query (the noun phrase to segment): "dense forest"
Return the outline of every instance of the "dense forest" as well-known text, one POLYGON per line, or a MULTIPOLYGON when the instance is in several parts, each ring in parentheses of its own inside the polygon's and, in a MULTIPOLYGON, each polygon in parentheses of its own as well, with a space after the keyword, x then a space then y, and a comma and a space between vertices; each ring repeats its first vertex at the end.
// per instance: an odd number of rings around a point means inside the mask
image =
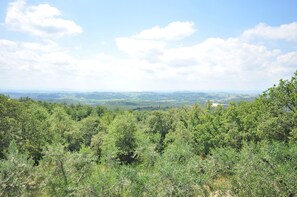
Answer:
POLYGON ((0 196, 191 196, 297 196, 297 71, 290 80, 282 80, 276 85, 263 92, 255 101, 230 103, 229 106, 212 106, 211 101, 205 105, 149 111, 111 110, 104 107, 74 104, 70 105, 37 101, 28 98, 12 99, 5 95, 0 96, 0 196))

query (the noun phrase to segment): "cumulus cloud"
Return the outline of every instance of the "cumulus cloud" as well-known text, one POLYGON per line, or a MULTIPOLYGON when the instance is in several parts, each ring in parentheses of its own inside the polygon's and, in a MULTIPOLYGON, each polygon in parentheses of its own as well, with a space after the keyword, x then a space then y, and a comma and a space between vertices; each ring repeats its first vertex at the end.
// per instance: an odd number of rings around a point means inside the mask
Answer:
POLYGON ((50 41, 41 43, 31 42, 19 42, 1 39, 0 42, 0 53, 1 51, 0 60, 0 70, 7 72, 12 71, 18 73, 26 72, 37 71, 41 73, 54 73, 58 74, 58 70, 64 71, 68 71, 74 64, 76 60, 71 56, 66 53, 58 47, 57 43, 50 41))
MULTIPOLYGON (((265 24, 265 31, 258 27, 244 31, 243 34, 238 37, 224 39, 220 38, 210 38, 202 42, 182 47, 172 47, 171 42, 175 39, 169 39, 159 35, 163 33, 157 33, 161 28, 153 28, 128 37, 120 38, 115 39, 119 50, 129 55, 128 58, 132 58, 141 62, 134 68, 144 72, 141 75, 150 78, 164 80, 160 83, 168 83, 168 88, 175 84, 178 88, 183 87, 183 89, 201 89, 206 82, 208 87, 213 89, 227 87, 237 89, 257 89, 261 83, 262 87, 269 86, 280 78, 286 77, 292 74, 296 68, 296 51, 284 53, 276 47, 272 48, 267 46, 263 43, 257 44, 249 40, 255 36, 261 39, 284 40, 295 43, 295 31, 291 31, 294 29, 295 23, 281 25, 278 27, 270 27, 265 24), (171 82, 163 82, 167 80, 171 82)), ((171 25, 167 25, 164 29, 171 25)))
MULTIPOLYGON (((181 75, 184 77, 195 78, 194 75, 197 77, 205 76, 210 77, 217 76, 240 75, 253 72, 253 71, 262 72, 268 74, 277 71, 281 72, 287 69, 278 69, 280 61, 278 59, 283 55, 279 49, 269 49, 265 46, 248 42, 241 37, 224 39, 220 38, 210 38, 200 43, 195 44, 183 47, 169 47, 171 41, 160 36, 139 36, 142 35, 147 35, 142 32, 149 32, 155 28, 143 31, 135 36, 118 38, 115 39, 118 49, 127 54, 134 59, 138 59, 149 63, 152 67, 145 70, 151 73, 158 73, 159 77, 164 71, 164 78, 168 74, 170 69, 171 76, 176 76, 181 75), (166 69, 154 71, 154 64, 165 65, 166 69)), ((290 63, 294 62, 293 57, 289 56, 290 63)), ((171 26, 171 23, 162 29, 165 29, 171 26)), ((177 22, 184 24, 191 24, 187 22, 177 22)), ((283 25, 278 28, 281 28, 287 25, 283 25)))
POLYGON ((5 24, 10 30, 24 32, 32 34, 36 36, 53 38, 54 37, 61 37, 67 35, 78 34, 82 32, 82 28, 73 21, 64 19, 60 17, 61 13, 57 8, 53 7, 48 4, 40 4, 35 6, 27 5, 26 0, 17 0, 10 3, 8 9, 7 7, 7 12, 5 20, 5 24))
POLYGON ((257 38, 261 38, 269 40, 281 40, 292 41, 297 42, 297 22, 292 22, 294 23, 285 24, 278 26, 274 27, 263 23, 258 24, 258 25, 251 29, 249 29, 243 32, 242 37, 246 39, 257 38))
POLYGON ((123 59, 103 53, 97 55, 89 58, 75 58, 66 50, 57 43, 52 41, 34 42, 20 42, 4 39, 0 39, 0 80, 1 88, 42 89, 59 89, 84 90, 119 90, 123 87, 127 87, 127 90, 131 88, 137 84, 135 90, 141 88, 141 82, 141 71, 137 67, 141 62, 137 60, 123 59))
MULTIPOLYGON (((141 33, 115 39, 116 45, 123 54, 119 56, 112 54, 100 53, 93 57, 85 58, 75 58, 57 43, 52 41, 45 41, 41 43, 31 42, 22 42, 0 39, 0 83, 10 87, 18 83, 20 88, 25 84, 31 87, 43 87, 77 89, 106 90, 186 90, 228 90, 232 89, 245 90, 265 89, 275 83, 281 78, 289 78, 297 68, 297 51, 282 51, 277 47, 278 41, 273 48, 265 46, 265 42, 254 43, 248 39, 243 39, 241 35, 231 38, 209 38, 199 43, 193 43, 183 47, 174 45, 174 40, 170 40, 160 37, 136 37, 141 33)), ((290 39, 286 41, 295 44, 294 40, 290 39)))
POLYGON ((233 72, 245 70, 262 69, 264 62, 269 61, 270 58, 275 58, 279 54, 279 50, 273 50, 271 51, 262 46, 245 43, 242 43, 239 39, 233 38, 226 39, 216 38, 210 38, 203 42, 192 46, 177 48, 171 48, 163 52, 165 53, 159 59, 168 65, 185 67, 186 66, 193 66, 198 67, 201 69, 208 67, 213 73, 217 67, 218 71, 233 72))
POLYGON ((297 51, 292 51, 294 52, 290 52, 286 54, 282 55, 277 58, 277 62, 281 64, 281 65, 285 65, 289 66, 294 67, 297 69, 297 51))
POLYGON ((180 83, 184 84, 183 89, 217 89, 223 88, 240 89, 256 89, 260 86, 268 86, 274 80, 276 81, 286 75, 291 75, 296 67, 295 53, 282 54, 280 50, 275 49, 271 50, 264 46, 245 43, 237 38, 221 39, 223 38, 211 38, 195 45, 184 47, 168 48, 163 51, 162 55, 158 56, 158 64, 164 65, 165 70, 158 70, 156 75, 160 76, 161 75, 163 79, 170 78, 174 81, 175 80, 174 84, 180 83))
POLYGON ((153 27, 149 29, 144 30, 134 36, 135 38, 140 39, 144 39, 155 40, 159 39, 166 40, 177 40, 182 39, 193 34, 196 31, 194 27, 194 23, 190 22, 181 22, 177 21, 175 22, 169 23, 168 25, 162 28, 158 26, 153 27))
POLYGON ((132 38, 126 37, 122 37, 120 38, 116 38, 115 41, 117 45, 119 50, 130 55, 135 56, 143 55, 149 53, 160 51, 161 51, 165 48, 166 44, 164 41, 146 40, 140 40, 132 38))
MULTIPOLYGON (((166 46, 168 41, 172 41, 181 39, 185 37, 189 36, 195 32, 194 24, 191 22, 180 22, 175 22, 170 23, 162 28, 158 26, 153 27, 149 29, 144 30, 139 33, 132 36, 116 38, 115 41, 119 50, 134 57, 138 56, 139 57, 153 57, 162 53, 166 46)), ((151 58, 152 62, 156 61, 156 58, 151 58)))

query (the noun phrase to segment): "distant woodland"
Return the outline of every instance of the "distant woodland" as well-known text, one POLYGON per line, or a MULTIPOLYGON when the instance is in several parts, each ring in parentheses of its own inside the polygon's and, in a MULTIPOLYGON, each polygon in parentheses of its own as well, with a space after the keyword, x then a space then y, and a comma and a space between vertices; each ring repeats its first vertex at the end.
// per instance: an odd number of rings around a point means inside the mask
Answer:
POLYGON ((34 100, 54 103, 71 104, 80 104, 94 106, 98 105, 107 107, 109 109, 117 109, 115 108, 134 110, 150 110, 174 108, 198 104, 203 105, 209 101, 226 105, 231 102, 248 101, 252 101, 259 95, 255 93, 217 92, 191 92, 187 91, 181 92, 91 92, 49 91, 16 91, 2 90, 2 94, 7 95, 11 98, 18 99, 22 97, 28 97, 34 100))
POLYGON ((105 107, 79 104, 66 104, 32 100, 29 97, 14 99, 4 95, 0 95, 0 196, 136 196, 282 196, 290 197, 297 196, 297 71, 290 80, 280 80, 278 84, 270 88, 251 101, 231 102, 226 106, 219 105, 215 106, 210 102, 177 108, 173 107, 163 109, 145 110, 111 109, 105 107))

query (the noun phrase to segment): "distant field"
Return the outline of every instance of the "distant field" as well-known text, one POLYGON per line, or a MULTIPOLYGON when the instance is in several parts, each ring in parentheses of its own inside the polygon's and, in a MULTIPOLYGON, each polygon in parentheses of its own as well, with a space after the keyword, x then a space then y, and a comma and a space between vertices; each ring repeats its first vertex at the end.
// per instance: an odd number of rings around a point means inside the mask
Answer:
POLYGON ((37 100, 51 102, 63 103, 72 104, 85 104, 94 106, 99 105, 105 106, 109 108, 121 108, 137 110, 146 110, 162 108, 180 107, 190 105, 192 105, 196 103, 201 104, 205 104, 208 100, 214 103, 227 104, 231 102, 248 101, 254 100, 257 96, 257 94, 246 94, 234 93, 216 92, 212 93, 196 92, 163 92, 165 93, 157 92, 19 92, 7 91, 5 92, 0 92, 2 94, 8 95, 12 98, 16 98, 27 97, 37 100))

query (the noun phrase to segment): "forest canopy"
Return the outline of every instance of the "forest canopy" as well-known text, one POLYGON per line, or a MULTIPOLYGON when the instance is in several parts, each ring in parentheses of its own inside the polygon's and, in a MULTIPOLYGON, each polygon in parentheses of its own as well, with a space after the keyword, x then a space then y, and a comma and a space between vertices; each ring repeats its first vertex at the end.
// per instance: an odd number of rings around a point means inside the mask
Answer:
POLYGON ((0 95, 0 196, 204 196, 219 195, 242 196, 297 196, 297 71, 290 80, 280 80, 278 84, 265 91, 254 101, 233 102, 226 106, 213 106, 210 101, 205 105, 194 105, 186 107, 147 111, 119 110, 111 110, 101 106, 92 107, 88 105, 74 104, 70 105, 37 101, 28 98, 12 99, 4 95, 0 95))

